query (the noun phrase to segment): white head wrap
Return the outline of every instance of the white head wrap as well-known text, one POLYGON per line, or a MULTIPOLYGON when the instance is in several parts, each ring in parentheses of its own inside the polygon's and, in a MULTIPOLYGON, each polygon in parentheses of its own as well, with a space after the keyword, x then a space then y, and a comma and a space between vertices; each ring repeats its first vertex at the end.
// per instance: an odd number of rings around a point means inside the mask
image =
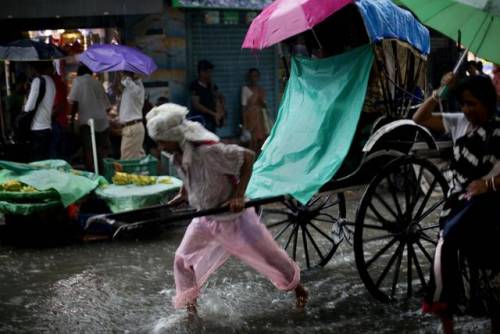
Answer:
POLYGON ((186 120, 186 116, 189 111, 186 107, 172 103, 166 103, 152 109, 146 116, 148 133, 153 140, 172 141, 182 143, 186 142, 219 141, 219 138, 214 134, 206 129, 199 123, 186 120))

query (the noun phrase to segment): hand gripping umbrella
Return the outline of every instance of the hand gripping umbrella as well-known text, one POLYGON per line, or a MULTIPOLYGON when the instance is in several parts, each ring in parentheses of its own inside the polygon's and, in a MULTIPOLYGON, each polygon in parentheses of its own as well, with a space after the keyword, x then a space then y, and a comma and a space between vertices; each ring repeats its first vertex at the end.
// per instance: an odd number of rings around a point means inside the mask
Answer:
POLYGON ((157 69, 157 66, 151 57, 147 56, 136 48, 121 45, 109 44, 100 44, 98 45, 93 45, 80 56, 80 61, 93 71, 98 73, 102 72, 127 71, 147 75, 149 75, 157 69))

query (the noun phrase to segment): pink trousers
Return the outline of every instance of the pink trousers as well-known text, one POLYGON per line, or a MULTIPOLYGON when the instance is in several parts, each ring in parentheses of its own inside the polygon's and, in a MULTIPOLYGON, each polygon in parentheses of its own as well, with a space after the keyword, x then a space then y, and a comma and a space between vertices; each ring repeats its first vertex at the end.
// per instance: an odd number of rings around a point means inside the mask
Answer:
POLYGON ((236 257, 268 278, 278 289, 288 291, 294 289, 300 283, 300 268, 274 240, 271 234, 261 222, 254 209, 246 209, 237 219, 218 221, 207 217, 195 218, 190 224, 176 253, 174 263, 174 275, 176 287, 176 295, 174 299, 175 308, 184 308, 187 303, 194 302, 198 296, 201 288, 211 274, 227 261, 231 255, 236 257))

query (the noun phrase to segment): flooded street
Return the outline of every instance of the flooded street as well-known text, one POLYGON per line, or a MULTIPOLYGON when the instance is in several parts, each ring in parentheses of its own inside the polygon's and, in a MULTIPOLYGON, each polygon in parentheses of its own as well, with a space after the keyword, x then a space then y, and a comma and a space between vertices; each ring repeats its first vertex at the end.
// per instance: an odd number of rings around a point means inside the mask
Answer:
MULTIPOLYGON (((294 294, 277 291, 272 285, 253 270, 232 259, 209 280, 199 301, 199 320, 189 322, 184 311, 174 311, 171 301, 175 291, 172 268, 174 253, 183 235, 183 228, 166 230, 160 237, 150 240, 74 245, 57 248, 31 249, 2 246, 0 252, 0 333, 25 332, 46 333, 289 333, 438 333, 438 323, 431 317, 420 314, 418 297, 408 301, 390 305, 382 304, 370 296, 360 279, 356 267, 352 247, 344 243, 326 267, 305 272, 302 277, 310 293, 310 301, 304 313, 294 310, 294 294)), ((489 322, 481 319, 461 318, 458 323, 459 333, 489 333, 489 322)), ((348 199, 348 217, 353 217, 358 199, 354 196, 348 199)))

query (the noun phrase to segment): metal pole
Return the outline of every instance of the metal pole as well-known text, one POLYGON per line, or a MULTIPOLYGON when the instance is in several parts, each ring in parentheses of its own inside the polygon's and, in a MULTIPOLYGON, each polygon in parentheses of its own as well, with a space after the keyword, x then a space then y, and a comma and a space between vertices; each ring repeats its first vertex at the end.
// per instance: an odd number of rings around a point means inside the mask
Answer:
POLYGON ((91 117, 91 119, 89 119, 88 124, 90 126, 91 140, 92 149, 94 166, 94 170, 96 175, 99 175, 99 171, 98 160, 96 144, 95 135, 95 130, 94 121, 91 117))

